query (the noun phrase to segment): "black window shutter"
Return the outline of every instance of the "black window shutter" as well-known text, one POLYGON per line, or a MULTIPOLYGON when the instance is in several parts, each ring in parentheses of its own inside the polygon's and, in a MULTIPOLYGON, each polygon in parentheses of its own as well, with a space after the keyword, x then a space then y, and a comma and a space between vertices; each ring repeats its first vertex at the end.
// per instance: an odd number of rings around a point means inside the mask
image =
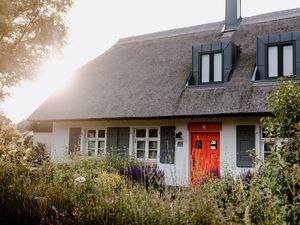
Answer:
POLYGON ((107 128, 107 152, 110 153, 113 151, 113 152, 118 153, 122 153, 127 154, 129 149, 129 140, 130 128, 126 127, 118 128, 120 127, 113 127, 111 128, 107 128))
POLYGON ((119 128, 118 135, 118 149, 120 149, 120 153, 121 152, 125 154, 127 154, 129 151, 129 140, 130 128, 126 127, 124 128, 119 128))
POLYGON ((248 126, 238 126, 236 127, 237 139, 237 155, 236 153, 237 159, 237 166, 240 167, 247 167, 249 168, 253 166, 253 159, 250 155, 248 151, 254 148, 255 148, 255 127, 254 125, 250 125, 248 126))
POLYGON ((224 82, 228 82, 230 80, 231 74, 232 74, 237 61, 238 56, 240 52, 240 48, 230 41, 231 42, 224 42, 222 43, 223 53, 223 76, 224 82))
POLYGON ((189 85, 198 85, 199 83, 199 66, 200 68, 199 62, 200 64, 199 52, 201 52, 201 44, 199 47, 199 45, 197 46, 192 46, 192 73, 189 81, 189 85))
POLYGON ((118 128, 107 128, 107 139, 106 143, 107 147, 107 152, 109 153, 113 151, 118 148, 118 128))
POLYGON ((175 126, 162 126, 164 127, 160 127, 160 163, 163 163, 174 164, 175 160, 175 126))
POLYGON ((81 128, 70 128, 69 131, 69 153, 74 153, 80 151, 81 132, 81 128))
POLYGON ((234 54, 233 49, 234 51, 232 42, 229 42, 228 44, 224 46, 223 53, 223 76, 224 82, 227 82, 230 76, 231 70, 232 72, 233 58, 234 57, 233 54, 234 54))
POLYGON ((262 80, 266 78, 267 59, 266 54, 266 45, 268 42, 268 37, 264 36, 260 37, 257 37, 257 41, 256 46, 257 44, 257 50, 256 54, 257 54, 256 60, 257 68, 256 80, 262 80))
POLYGON ((299 79, 300 79, 300 32, 293 32, 293 37, 295 40, 295 45, 294 49, 295 53, 295 61, 296 59, 295 65, 296 69, 295 67, 296 78, 299 79))

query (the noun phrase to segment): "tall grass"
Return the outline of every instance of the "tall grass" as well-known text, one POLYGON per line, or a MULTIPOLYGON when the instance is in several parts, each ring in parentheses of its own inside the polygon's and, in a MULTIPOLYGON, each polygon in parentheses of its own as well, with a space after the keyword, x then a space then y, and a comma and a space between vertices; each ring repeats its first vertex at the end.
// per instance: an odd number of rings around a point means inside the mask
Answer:
POLYGON ((244 203, 246 196, 243 189, 233 179, 213 179, 195 188, 173 188, 161 186, 159 190, 154 186, 145 187, 145 183, 143 179, 139 182, 133 181, 127 176, 120 175, 118 168, 137 168, 141 164, 134 162, 108 158, 104 159, 81 159, 68 164, 61 165, 45 164, 35 169, 11 162, 1 161, 0 176, 0 224, 7 224, 227 224, 231 222, 239 223, 243 221, 244 203), (78 177, 85 177, 82 181, 78 183, 78 177))
MULTIPOLYGON (((150 185, 146 188, 145 179, 132 179, 132 177, 120 172, 120 168, 140 168, 140 172, 146 168, 138 162, 111 157, 92 159, 78 159, 68 164, 55 165, 50 163, 45 163, 38 167, 34 168, 10 161, 0 160, 0 224, 114 224, 252 224, 274 224, 273 217, 264 218, 264 208, 254 206, 257 203, 266 205, 259 196, 256 189, 252 187, 251 175, 247 174, 237 181, 228 176, 221 179, 213 177, 194 187, 182 188, 150 185)), ((268 215, 272 215, 272 209, 267 209, 268 215)))

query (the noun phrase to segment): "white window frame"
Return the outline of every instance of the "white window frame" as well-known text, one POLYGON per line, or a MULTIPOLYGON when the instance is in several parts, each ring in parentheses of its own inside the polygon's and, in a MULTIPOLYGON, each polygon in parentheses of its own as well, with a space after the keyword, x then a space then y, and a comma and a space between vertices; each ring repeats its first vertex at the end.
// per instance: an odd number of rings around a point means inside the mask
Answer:
POLYGON ((293 44, 289 44, 291 45, 287 45, 283 46, 283 53, 282 51, 283 57, 283 76, 289 76, 294 75, 294 51, 293 44), (286 49, 292 50, 291 51, 287 53, 291 53, 291 55, 289 54, 286 55, 286 49), (287 69, 291 69, 291 72, 290 70, 286 71, 287 69), (289 67, 286 67, 287 66, 289 67), (290 67, 292 68, 289 68, 290 67))
MULTIPOLYGON (((266 151, 265 148, 265 144, 269 141, 275 140, 277 138, 272 138, 264 137, 263 134, 263 129, 264 128, 260 127, 260 138, 261 154, 261 158, 263 162, 266 160, 265 154, 267 153, 271 154, 272 153, 272 149, 271 151, 266 151)), ((277 147, 281 147, 286 140, 282 138, 278 138, 276 142, 277 147)))
POLYGON ((159 142, 160 144, 160 129, 157 127, 134 127, 133 130, 133 136, 134 148, 133 153, 134 157, 138 160, 143 160, 148 161, 157 162, 159 157, 160 151, 159 146, 160 148, 159 142), (149 150, 152 150, 150 149, 149 148, 149 142, 152 141, 156 141, 157 143, 157 150, 156 148, 157 153, 156 158, 151 159, 151 157, 149 160, 149 150), (138 158, 137 155, 137 142, 140 141, 145 141, 145 151, 144 158, 138 158), (146 137, 136 137, 137 131, 137 130, 141 129, 146 130, 146 137), (149 130, 150 130, 153 129, 157 130, 157 137, 149 137, 149 130))
POLYGON ((99 141, 104 141, 104 145, 103 154, 106 154, 107 152, 106 143, 107 133, 107 129, 102 127, 88 127, 90 128, 85 128, 85 136, 84 134, 85 140, 85 151, 87 155, 89 154, 89 150, 88 145, 89 141, 95 141, 95 145, 94 154, 90 155, 93 156, 97 156, 102 154, 99 151, 99 145, 98 147, 99 141), (95 133, 95 137, 93 138, 88 137, 88 131, 92 131, 92 130, 96 131, 95 133), (98 137, 99 131, 100 130, 104 130, 104 138, 102 137, 98 137))
POLYGON ((281 43, 283 44, 278 43, 280 44, 267 46, 267 67, 268 71, 267 74, 267 78, 272 79, 284 76, 291 76, 295 74, 294 68, 295 64, 294 57, 295 52, 294 49, 294 44, 292 43, 281 43), (286 56, 285 51, 287 47, 291 47, 291 55, 287 54, 286 56), (293 70, 288 72, 284 70, 291 69, 286 67, 287 66, 291 66, 293 70), (272 66, 270 63, 271 61, 274 62, 272 66), (274 53, 275 54, 270 54, 270 53, 274 53), (288 56, 288 59, 285 57, 288 56), (277 59, 281 59, 280 61, 277 59), (285 73, 290 73, 288 74, 285 73))
POLYGON ((200 54, 201 62, 201 75, 200 84, 208 84, 219 83, 223 83, 223 52, 222 52, 216 51, 218 52, 212 52, 204 53, 200 54), (211 70, 211 65, 213 68, 213 73, 211 70))
POLYGON ((278 47, 277 45, 275 46, 269 46, 268 49, 268 67, 268 77, 271 78, 275 78, 279 76, 278 65, 278 47))

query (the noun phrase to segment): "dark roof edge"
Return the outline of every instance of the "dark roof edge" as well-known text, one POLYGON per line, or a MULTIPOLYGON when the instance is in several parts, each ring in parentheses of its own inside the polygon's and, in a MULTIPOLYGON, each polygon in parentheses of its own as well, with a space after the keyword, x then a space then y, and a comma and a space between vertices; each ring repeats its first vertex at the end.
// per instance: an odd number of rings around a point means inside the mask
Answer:
POLYGON ((116 43, 119 44, 123 44, 136 42, 150 40, 172 37, 193 33, 206 31, 215 30, 223 26, 224 22, 225 21, 217 21, 219 22, 214 22, 205 24, 197 25, 186 27, 170 29, 171 30, 165 30, 157 32, 150 33, 127 37, 119 39, 120 40, 116 43))
POLYGON ((242 24, 250 24, 267 22, 271 21, 284 19, 289 18, 296 17, 300 16, 300 8, 293 8, 295 9, 290 9, 284 10, 261 14, 249 17, 247 17, 243 18, 242 24))
POLYGON ((246 112, 242 113, 231 113, 217 114, 197 115, 168 116, 152 117, 125 117, 105 118, 101 118, 73 119, 60 119, 50 120, 52 119, 46 120, 29 120, 27 121, 33 122, 37 122, 41 121, 50 122, 50 121, 55 122, 61 122, 82 121, 94 121, 115 120, 151 120, 156 119, 160 120, 165 119, 175 119, 194 118, 198 118, 219 117, 244 117, 246 116, 251 117, 266 116, 271 115, 271 112, 246 112))
MULTIPOLYGON (((198 25, 188 27, 178 28, 157 32, 139 35, 128 37, 122 38, 118 40, 117 44, 122 44, 152 40, 158 39, 178 36, 187 34, 192 33, 215 30, 219 28, 220 32, 224 24, 224 20, 215 22, 198 25)), ((296 9, 291 9, 272 12, 257 15, 243 18, 241 25, 246 24, 262 23, 270 21, 283 19, 300 16, 300 8, 294 8, 296 9)))

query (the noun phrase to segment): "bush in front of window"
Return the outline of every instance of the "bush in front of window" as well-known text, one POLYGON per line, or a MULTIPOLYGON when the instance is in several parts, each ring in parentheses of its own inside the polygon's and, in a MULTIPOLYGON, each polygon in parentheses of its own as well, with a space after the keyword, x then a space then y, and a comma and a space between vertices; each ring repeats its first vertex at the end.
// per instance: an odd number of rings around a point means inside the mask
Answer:
POLYGON ((267 105, 274 115, 262 119, 262 124, 267 136, 276 139, 269 143, 272 148, 272 152, 260 169, 260 175, 256 177, 252 183, 252 187, 249 202, 249 206, 252 222, 257 223, 260 221, 268 221, 274 224, 299 224, 300 218, 300 177, 297 175, 300 171, 300 88, 299 84, 291 80, 283 80, 272 94, 266 98, 267 105), (282 144, 278 145, 276 140, 284 140, 282 144))

